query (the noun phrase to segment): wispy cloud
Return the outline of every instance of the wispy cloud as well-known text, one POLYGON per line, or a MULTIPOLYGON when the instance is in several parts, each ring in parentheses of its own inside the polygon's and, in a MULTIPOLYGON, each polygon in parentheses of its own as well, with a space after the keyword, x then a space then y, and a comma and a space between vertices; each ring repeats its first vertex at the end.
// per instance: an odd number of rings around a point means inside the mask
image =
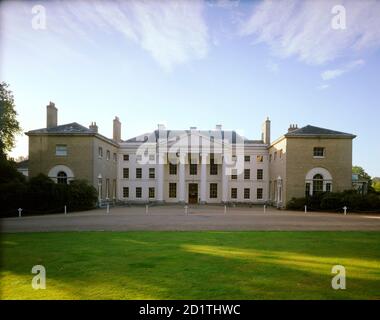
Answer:
POLYGON ((364 60, 360 59, 361 60, 356 60, 351 62, 340 68, 335 69, 327 70, 321 73, 321 78, 326 81, 327 80, 331 80, 341 76, 346 73, 351 71, 361 66, 365 63, 364 60))
POLYGON ((323 85, 319 85, 317 88, 317 90, 325 90, 329 88, 330 86, 327 84, 321 84, 323 85))
POLYGON ((289 57, 294 56, 307 64, 323 64, 339 57, 362 54, 364 50, 380 47, 380 1, 372 0, 359 1, 355 0, 322 1, 298 1, 294 0, 274 1, 263 1, 256 5, 248 20, 241 24, 240 35, 253 37, 254 43, 267 43, 272 49, 274 54, 281 57, 289 57), (345 30, 332 28, 331 22, 334 15, 331 11, 333 6, 342 4, 346 8, 347 25, 345 30))
MULTIPOLYGON (((175 66, 196 59, 202 59, 207 55, 209 48, 209 40, 208 29, 204 17, 204 2, 200 0, 190 1, 185 0, 169 1, 156 1, 152 0, 140 1, 135 0, 127 1, 118 0, 110 1, 57 1, 41 2, 46 7, 47 21, 47 28, 45 33, 50 35, 51 45, 59 41, 64 41, 68 38, 78 37, 88 43, 97 44, 99 34, 119 34, 124 39, 135 43, 151 55, 156 62, 165 70, 170 70, 175 66)), ((24 42, 32 42, 28 36, 34 36, 30 26, 31 15, 30 10, 36 2, 29 1, 22 4, 22 11, 19 4, 16 10, 12 10, 12 4, 8 5, 6 9, 7 20, 4 24, 7 36, 11 38, 13 33, 22 34, 24 42), (24 30, 12 23, 12 16, 20 18, 20 14, 24 14, 24 30)))

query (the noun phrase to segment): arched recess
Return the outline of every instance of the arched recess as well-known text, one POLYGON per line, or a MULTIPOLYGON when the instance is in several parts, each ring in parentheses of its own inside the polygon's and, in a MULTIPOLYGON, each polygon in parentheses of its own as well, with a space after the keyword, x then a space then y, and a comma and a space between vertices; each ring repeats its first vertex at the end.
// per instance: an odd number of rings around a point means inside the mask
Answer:
POLYGON ((64 165, 57 165, 53 167, 52 167, 49 172, 48 175, 53 181, 57 182, 58 173, 63 172, 65 173, 67 177, 67 181, 69 182, 73 180, 74 180, 75 177, 73 171, 68 167, 64 165))
POLYGON ((333 182, 333 178, 329 171, 326 169, 321 167, 317 167, 312 169, 306 174, 305 181, 305 194, 306 196, 316 194, 314 193, 321 192, 331 192, 332 190, 333 182), (323 182, 322 189, 318 186, 318 188, 316 184, 320 185, 322 179, 323 182))

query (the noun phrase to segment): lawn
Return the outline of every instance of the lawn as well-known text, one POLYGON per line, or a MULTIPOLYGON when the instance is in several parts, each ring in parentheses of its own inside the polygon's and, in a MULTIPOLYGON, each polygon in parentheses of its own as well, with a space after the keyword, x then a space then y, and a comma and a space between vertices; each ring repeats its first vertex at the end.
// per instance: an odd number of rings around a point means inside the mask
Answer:
POLYGON ((61 232, 51 233, 2 234, 1 239, 2 264, 0 271, 0 294, 2 299, 380 299, 380 232, 61 232), (347 289, 336 291, 331 288, 331 270, 334 265, 345 265, 347 276, 347 289), (31 270, 34 265, 43 265, 46 269, 46 290, 34 290, 31 285, 32 275, 31 270))

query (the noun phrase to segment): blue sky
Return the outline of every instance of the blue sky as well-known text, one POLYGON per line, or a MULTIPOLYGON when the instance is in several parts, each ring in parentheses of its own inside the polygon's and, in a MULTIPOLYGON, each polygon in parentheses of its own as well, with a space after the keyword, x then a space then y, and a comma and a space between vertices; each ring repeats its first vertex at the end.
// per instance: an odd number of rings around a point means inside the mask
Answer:
MULTIPOLYGON (((272 121, 272 140, 284 134, 291 122, 303 126, 308 124, 356 134, 354 142, 353 163, 364 167, 373 176, 380 176, 380 149, 379 144, 380 102, 380 1, 226 1, 147 1, 4 1, 0 3, 1 17, 1 80, 9 83, 14 93, 19 118, 23 131, 45 127, 46 105, 52 100, 59 109, 58 120, 60 124, 76 121, 86 126, 95 120, 102 134, 112 136, 112 120, 117 114, 122 122, 122 138, 126 139, 155 129, 160 122, 172 129, 183 129, 193 126, 206 130, 222 123, 224 129, 237 129, 250 139, 260 139, 261 124, 268 115, 272 121), (331 12, 335 5, 344 6, 346 22, 345 29, 333 29, 331 20, 338 15, 331 12), (42 5, 46 17, 44 28, 37 29, 35 23, 42 28, 41 9, 35 5, 42 5)), ((27 136, 19 136, 12 156, 28 155, 27 136)))

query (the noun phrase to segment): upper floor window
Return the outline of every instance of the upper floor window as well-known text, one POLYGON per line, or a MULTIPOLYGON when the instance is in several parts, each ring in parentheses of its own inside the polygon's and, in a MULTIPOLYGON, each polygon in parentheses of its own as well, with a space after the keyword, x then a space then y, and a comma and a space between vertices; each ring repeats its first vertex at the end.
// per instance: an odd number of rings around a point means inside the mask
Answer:
POLYGON ((263 162, 263 155, 257 155, 256 157, 256 161, 259 163, 263 162))
POLYGON ((174 164, 170 163, 169 166, 169 174, 172 175, 177 175, 177 164, 174 164))
POLYGON ((56 145, 56 156, 67 156, 67 145, 66 145, 58 144, 60 145, 56 145))
POLYGON ((232 169, 231 176, 231 180, 237 180, 237 169, 232 169))
POLYGON ((149 157, 149 161, 154 161, 155 159, 155 155, 154 154, 150 154, 149 157))
POLYGON ((249 180, 250 178, 250 169, 244 169, 244 178, 245 180, 249 180))
POLYGON ((123 178, 125 179, 129 179, 129 168, 123 168, 123 178))
POLYGON ((125 161, 129 161, 129 154, 124 154, 123 157, 124 162, 125 161))
POLYGON ((155 177, 155 168, 149 168, 149 177, 150 179, 154 179, 155 177))
POLYGON ((262 180, 263 178, 263 169, 257 169, 257 180, 262 180))
POLYGON ((279 158, 281 159, 283 155, 283 151, 284 150, 280 149, 279 154, 279 158))
POLYGON ((325 148, 321 147, 314 147, 313 152, 313 156, 316 157, 324 157, 325 155, 325 148))
POLYGON ((98 157, 101 158, 103 157, 103 149, 104 148, 100 147, 98 149, 98 157))
POLYGON ((197 164, 190 164, 190 175, 197 175, 197 164))
POLYGON ((143 155, 140 154, 136 155, 136 161, 142 161, 142 156, 143 155))
POLYGON ((217 175, 218 173, 218 168, 216 163, 215 165, 215 160, 212 158, 211 157, 210 164, 210 175, 217 175))
POLYGON ((136 168, 136 179, 141 179, 142 177, 142 168, 136 168))
POLYGON ((113 153, 113 161, 116 162, 117 162, 117 154, 115 153, 113 153))
POLYGON ((110 160, 110 152, 108 149, 106 152, 106 160, 110 160))
POLYGON ((246 162, 250 162, 250 156, 246 156, 248 155, 244 156, 245 163, 246 162))

